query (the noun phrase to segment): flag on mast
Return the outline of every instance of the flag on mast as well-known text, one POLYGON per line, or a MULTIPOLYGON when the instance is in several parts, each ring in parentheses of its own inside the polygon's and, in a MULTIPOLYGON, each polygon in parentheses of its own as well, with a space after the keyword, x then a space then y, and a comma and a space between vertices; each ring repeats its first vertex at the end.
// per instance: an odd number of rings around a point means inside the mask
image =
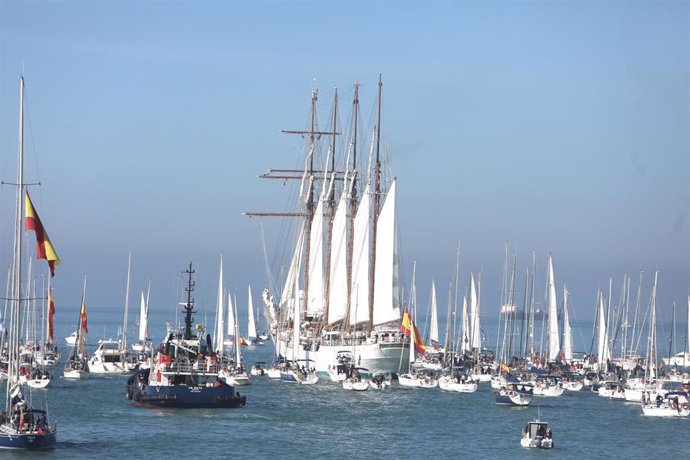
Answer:
POLYGON ((25 197, 25 226, 26 230, 34 230, 37 242, 37 258, 47 260, 50 268, 51 277, 54 277, 54 267, 59 264, 60 260, 51 242, 35 209, 27 190, 25 197))

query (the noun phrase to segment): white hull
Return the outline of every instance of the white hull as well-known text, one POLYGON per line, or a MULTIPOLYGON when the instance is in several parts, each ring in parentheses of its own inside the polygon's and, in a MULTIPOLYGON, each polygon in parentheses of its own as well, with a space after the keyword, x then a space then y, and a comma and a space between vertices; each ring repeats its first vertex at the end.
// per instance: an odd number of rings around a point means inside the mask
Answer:
POLYGON ((575 392, 577 391, 581 391, 585 384, 581 381, 570 381, 568 382, 564 382, 563 384, 563 388, 568 391, 571 391, 575 392))
POLYGON ((281 377, 281 370, 277 368, 270 368, 272 369, 268 369, 267 374, 269 378, 276 379, 280 379, 281 377))
POLYGON ((492 374, 484 374, 478 373, 476 374, 471 374, 472 379, 478 382, 482 383, 491 382, 492 378, 492 374))
POLYGON ((433 378, 423 377, 419 377, 415 375, 405 374, 400 374, 398 377, 398 382, 401 386, 405 387, 416 388, 434 388, 438 387, 438 380, 433 378))
POLYGON ((83 379, 88 378, 89 374, 89 372, 88 371, 80 370, 71 370, 69 371, 65 370, 63 374, 63 377, 67 379, 83 379))
MULTIPOLYGON (((401 361, 404 367, 409 361, 409 344, 406 348, 402 342, 390 343, 359 343, 355 346, 347 345, 321 345, 317 351, 307 351, 300 348, 297 358, 293 356, 292 344, 280 339, 276 343, 279 354, 286 357, 288 361, 310 360, 310 366, 314 367, 317 372, 323 375, 327 375, 331 366, 338 361, 338 352, 349 351, 353 356, 355 366, 386 372, 398 372, 401 361)), ((402 368, 403 372, 407 369, 402 368)))
POLYGON ((682 406, 679 408, 675 409, 669 406, 665 406, 663 405, 659 407, 655 405, 648 405, 642 406, 643 414, 644 416, 657 417, 688 417, 690 414, 690 409, 687 409, 687 403, 684 407, 682 406))
POLYGON ((441 390, 447 391, 451 391, 463 393, 472 393, 478 390, 478 384, 475 382, 458 382, 453 378, 445 377, 441 377, 438 381, 438 385, 441 390))
POLYGON ((361 391, 365 391, 369 389, 369 384, 367 379, 359 379, 361 380, 353 379, 344 379, 342 385, 343 389, 348 390, 361 391))
POLYGON ((130 372, 135 368, 127 363, 102 363, 91 360, 89 363, 89 369, 90 373, 95 374, 106 375, 125 374, 130 372))
POLYGON ((534 386, 533 391, 534 396, 553 397, 557 397, 562 395, 565 391, 563 387, 559 386, 534 386))
POLYGON ((25 380, 24 383, 28 386, 32 388, 39 389, 45 388, 49 385, 52 380, 53 379, 47 378, 43 379, 33 379, 25 380))

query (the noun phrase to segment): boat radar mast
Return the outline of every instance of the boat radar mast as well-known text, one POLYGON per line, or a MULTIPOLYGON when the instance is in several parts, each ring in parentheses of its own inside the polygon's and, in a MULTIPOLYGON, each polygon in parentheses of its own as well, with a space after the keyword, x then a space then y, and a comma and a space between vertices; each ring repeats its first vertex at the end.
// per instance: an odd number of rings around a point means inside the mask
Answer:
POLYGON ((190 340, 194 338, 192 330, 193 318, 192 314, 197 312, 194 309, 194 300, 192 297, 192 293, 194 290, 195 283, 192 279, 192 274, 196 272, 192 269, 192 263, 190 262, 189 267, 184 273, 188 275, 188 284, 185 290, 187 293, 187 301, 182 305, 185 312, 185 329, 184 340, 190 340))

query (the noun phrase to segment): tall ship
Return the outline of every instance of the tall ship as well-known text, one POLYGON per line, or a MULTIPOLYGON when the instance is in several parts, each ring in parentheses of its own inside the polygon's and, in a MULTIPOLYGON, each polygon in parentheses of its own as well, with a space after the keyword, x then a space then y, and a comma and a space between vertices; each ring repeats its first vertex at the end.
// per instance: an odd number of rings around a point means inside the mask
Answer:
POLYGON ((23 74, 20 78, 20 104, 17 179, 16 208, 14 231, 13 259, 8 281, 7 306, 6 329, 2 334, 7 352, 7 375, 4 407, 0 413, 0 448, 9 449, 44 449, 51 448, 56 444, 57 431, 56 426, 49 423, 47 409, 40 409, 32 403, 31 392, 25 395, 22 389, 20 376, 22 369, 20 350, 22 339, 22 325, 26 323, 25 316, 31 301, 26 294, 28 292, 22 278, 23 263, 22 218, 26 220, 26 230, 33 230, 36 236, 38 253, 37 258, 46 259, 49 265, 52 278, 55 265, 59 264, 59 260, 28 194, 27 185, 24 181, 24 151, 23 147, 24 127, 24 79, 23 74))
POLYGON ((376 116, 367 157, 363 162, 358 158, 359 130, 359 85, 355 83, 349 139, 346 148, 340 153, 337 148, 338 124, 338 92, 334 95, 332 123, 327 131, 319 130, 316 113, 317 89, 312 89, 309 127, 302 131, 283 131, 289 134, 301 135, 307 142, 301 169, 272 169, 259 177, 298 183, 296 209, 286 212, 245 212, 250 217, 280 216, 291 219, 294 236, 280 239, 295 242, 284 252, 293 253, 282 288, 275 285, 269 275, 269 287, 263 291, 264 312, 275 348, 276 361, 300 363, 316 370, 323 375, 338 365, 338 356, 347 353, 353 355, 355 364, 371 371, 396 372, 407 370, 409 348, 406 337, 401 331, 402 316, 399 254, 396 218, 396 180, 382 164, 381 125, 382 97, 382 83, 379 77, 376 116), (322 153, 324 141, 328 141, 327 154, 322 153))
POLYGON ((219 378, 219 366, 218 357, 211 343, 211 338, 200 324, 193 325, 194 301, 192 294, 195 284, 192 278, 194 271, 191 263, 185 272, 188 276, 188 282, 186 287, 187 299, 182 305, 185 316, 184 328, 173 330, 169 326, 164 340, 149 362, 149 367, 136 372, 127 381, 127 397, 137 406, 155 408, 233 408, 246 405, 246 397, 241 395, 231 386, 219 378))

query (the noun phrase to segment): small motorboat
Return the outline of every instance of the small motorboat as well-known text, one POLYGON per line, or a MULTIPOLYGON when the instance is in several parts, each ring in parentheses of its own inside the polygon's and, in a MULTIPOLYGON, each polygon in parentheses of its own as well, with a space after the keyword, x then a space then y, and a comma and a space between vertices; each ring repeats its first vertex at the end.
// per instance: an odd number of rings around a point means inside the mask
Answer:
POLYGON ((528 422, 522 431, 522 435, 520 443, 522 447, 531 448, 552 449, 554 446, 551 430, 547 422, 541 421, 538 418, 533 421, 528 422))
POLYGON ((369 370, 364 368, 355 368, 351 375, 342 382, 342 386, 344 390, 364 391, 368 390, 369 386, 368 378, 363 377, 363 374, 369 374, 369 370))
POLYGON ((267 375, 267 363, 264 361, 258 361, 253 364, 250 370, 250 374, 253 376, 260 376, 267 375))
POLYGON ((372 373, 372 374, 369 380, 369 384, 372 389, 379 389, 384 390, 382 389, 390 388, 392 383, 390 373, 387 377, 384 372, 380 371, 376 371, 372 373))

